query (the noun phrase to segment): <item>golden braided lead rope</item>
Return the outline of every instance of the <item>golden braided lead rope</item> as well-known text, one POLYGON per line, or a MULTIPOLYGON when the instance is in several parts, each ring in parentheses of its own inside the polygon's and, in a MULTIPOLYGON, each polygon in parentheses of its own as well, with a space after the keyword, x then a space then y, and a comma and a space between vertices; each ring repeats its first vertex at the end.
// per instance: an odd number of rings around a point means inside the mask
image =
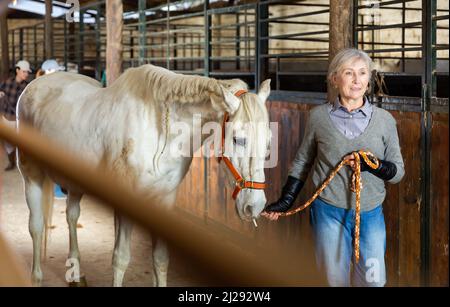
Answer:
MULTIPOLYGON (((359 239, 360 229, 360 198, 362 186, 360 162, 361 156, 368 166, 375 169, 380 165, 378 159, 370 152, 360 150, 352 153, 355 160, 355 167, 353 170, 350 189, 352 192, 356 193, 355 224, 355 233, 354 250, 355 260, 358 264, 360 255, 359 250, 360 241, 359 239)), ((302 205, 293 210, 288 211, 280 214, 280 216, 289 216, 305 209, 313 202, 332 180, 337 173, 345 164, 349 164, 350 158, 346 159, 343 158, 336 168, 331 173, 316 191, 311 198, 302 205)))
POLYGON ((337 173, 348 161, 343 159, 340 163, 331 173, 327 178, 317 190, 309 200, 305 202, 306 203, 302 205, 293 210, 281 213, 280 212, 280 216, 287 216, 292 215, 307 208, 319 195, 326 187, 331 181, 337 173))
POLYGON ((354 248, 354 254, 356 263, 358 263, 360 254, 359 247, 360 239, 359 241, 360 231, 360 197, 362 186, 361 176, 360 161, 360 153, 354 153, 353 155, 355 159, 355 163, 354 174, 355 179, 354 184, 356 188, 356 197, 355 220, 355 225, 354 248))

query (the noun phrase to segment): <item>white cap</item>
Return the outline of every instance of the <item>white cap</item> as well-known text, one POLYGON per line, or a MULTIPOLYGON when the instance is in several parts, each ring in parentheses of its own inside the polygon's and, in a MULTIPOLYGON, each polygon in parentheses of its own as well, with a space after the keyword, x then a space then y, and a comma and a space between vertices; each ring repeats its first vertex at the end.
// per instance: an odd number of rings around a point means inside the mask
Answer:
POLYGON ((41 69, 46 72, 51 71, 58 71, 63 69, 58 65, 57 61, 53 59, 48 59, 50 60, 47 60, 42 64, 41 69))
POLYGON ((33 72, 31 71, 29 62, 25 60, 20 60, 15 66, 15 67, 19 67, 21 70, 31 72, 29 73, 33 72))

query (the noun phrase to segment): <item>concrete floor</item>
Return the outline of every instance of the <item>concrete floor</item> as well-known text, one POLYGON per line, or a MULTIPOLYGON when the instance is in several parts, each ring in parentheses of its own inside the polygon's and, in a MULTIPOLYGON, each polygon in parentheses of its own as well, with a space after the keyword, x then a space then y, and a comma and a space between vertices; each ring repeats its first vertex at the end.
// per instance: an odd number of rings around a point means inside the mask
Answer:
MULTIPOLYGON (((79 220, 78 237, 81 259, 81 270, 85 273, 88 286, 110 286, 112 281, 112 269, 111 262, 114 243, 114 223, 112 210, 97 203, 91 198, 84 196, 81 202, 81 215, 79 220)), ((28 229, 28 223, 29 211, 25 201, 22 178, 18 170, 4 172, 3 170, 7 163, 5 156, 1 151, 0 156, 0 231, 20 257, 28 271, 31 267, 32 253, 32 242, 28 229)), ((68 229, 66 221, 64 200, 55 200, 53 215, 53 224, 55 228, 52 230, 47 252, 47 258, 42 265, 44 277, 43 286, 67 286, 65 279, 66 270, 65 263, 69 248, 68 229)), ((135 227, 132 237, 132 258, 124 280, 124 286, 152 286, 152 272, 151 239, 147 232, 135 227)), ((195 274, 183 260, 176 255, 172 255, 169 269, 168 286, 202 286, 201 282, 194 278, 195 274)))

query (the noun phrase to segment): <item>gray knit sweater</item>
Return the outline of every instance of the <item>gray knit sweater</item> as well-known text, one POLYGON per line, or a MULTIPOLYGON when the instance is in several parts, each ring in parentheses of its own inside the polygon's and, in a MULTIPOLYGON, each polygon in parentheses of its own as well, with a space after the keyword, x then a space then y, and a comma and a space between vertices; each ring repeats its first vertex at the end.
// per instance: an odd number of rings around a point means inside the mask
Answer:
MULTIPOLYGON (((397 170, 396 174, 388 183, 398 183, 404 175, 404 165, 400 149, 395 119, 389 112, 373 105, 372 117, 364 132, 359 136, 350 140, 337 130, 330 118, 326 104, 315 107, 311 110, 309 120, 306 126, 304 138, 288 174, 305 182, 311 169, 312 171, 311 177, 314 187, 318 188, 345 155, 361 149, 370 151, 381 160, 386 160, 396 164, 397 170)), ((355 193, 351 192, 349 188, 351 181, 352 169, 348 166, 344 166, 319 196, 322 200, 334 206, 347 209, 355 208, 355 193)), ((361 210, 368 211, 378 206, 384 201, 386 193, 384 181, 367 171, 362 173, 361 210)))

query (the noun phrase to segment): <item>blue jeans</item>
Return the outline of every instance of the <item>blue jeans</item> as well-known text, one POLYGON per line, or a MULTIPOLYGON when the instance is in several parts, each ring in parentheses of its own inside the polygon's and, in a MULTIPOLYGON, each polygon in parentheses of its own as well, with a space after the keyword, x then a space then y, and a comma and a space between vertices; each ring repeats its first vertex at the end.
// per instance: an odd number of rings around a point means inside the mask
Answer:
POLYGON ((347 210, 333 206, 317 198, 312 204, 310 213, 311 223, 315 237, 316 259, 319 270, 324 273, 327 281, 330 286, 339 286, 343 287, 352 286, 361 286, 382 287, 386 282, 385 255, 386 245, 386 232, 383 211, 381 205, 369 211, 361 212, 360 235, 360 257, 358 265, 353 259, 353 245, 355 222, 355 210, 347 210), (351 271, 351 263, 353 263, 353 268, 351 271))

